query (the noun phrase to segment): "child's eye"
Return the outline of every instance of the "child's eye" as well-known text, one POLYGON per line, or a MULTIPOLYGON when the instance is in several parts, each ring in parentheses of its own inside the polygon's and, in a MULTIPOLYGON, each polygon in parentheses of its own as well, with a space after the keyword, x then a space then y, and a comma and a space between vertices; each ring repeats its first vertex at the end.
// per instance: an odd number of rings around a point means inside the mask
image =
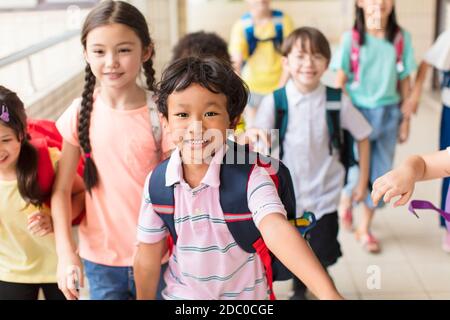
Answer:
POLYGON ((131 52, 131 49, 127 48, 121 48, 120 50, 119 48, 119 53, 126 53, 131 52))
POLYGON ((2 143, 7 143, 11 141, 11 139, 2 139, 2 143))
POLYGON ((93 52, 97 55, 101 55, 105 52, 102 50, 94 50, 93 52))
POLYGON ((184 118, 188 117, 188 114, 186 113, 178 113, 174 115, 177 117, 184 118))
POLYGON ((206 112, 205 115, 207 117, 211 117, 214 116, 219 114, 215 112, 206 112))

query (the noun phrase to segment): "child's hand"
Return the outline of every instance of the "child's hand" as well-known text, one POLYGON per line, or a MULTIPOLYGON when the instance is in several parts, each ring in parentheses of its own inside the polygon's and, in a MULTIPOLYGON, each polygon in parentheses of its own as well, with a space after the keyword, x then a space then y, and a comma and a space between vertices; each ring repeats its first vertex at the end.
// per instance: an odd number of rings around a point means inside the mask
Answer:
POLYGON ((36 211, 28 216, 28 225, 27 227, 30 233, 36 236, 40 236, 41 237, 53 232, 53 228, 52 219, 50 215, 43 213, 39 211, 36 211))
POLYGON ((399 129, 398 138, 399 143, 404 143, 408 140, 410 131, 410 122, 409 118, 405 118, 401 121, 399 129))
POLYGON ((57 277, 58 281, 58 287, 63 293, 67 300, 78 300, 80 296, 80 288, 84 288, 83 266, 79 257, 78 254, 71 250, 67 251, 69 252, 58 253, 57 277))
POLYGON ((406 166, 399 168, 391 171, 376 180, 373 185, 373 190, 371 196, 373 201, 376 206, 382 198, 387 203, 389 203, 391 199, 397 196, 402 196, 394 203, 394 207, 406 204, 410 198, 414 190, 415 181, 414 178, 414 173, 410 167, 406 166))
POLYGON ((417 107, 414 99, 413 98, 409 98, 404 101, 403 102, 400 108, 401 112, 402 110, 403 118, 409 119, 415 112, 416 114, 417 107))
POLYGON ((361 202, 362 201, 366 198, 367 194, 367 185, 358 185, 353 189, 352 196, 352 200, 357 203, 361 202))
POLYGON ((418 100, 415 98, 411 96, 402 103, 401 107, 401 111, 404 117, 409 119, 412 115, 416 113, 418 108, 418 100))

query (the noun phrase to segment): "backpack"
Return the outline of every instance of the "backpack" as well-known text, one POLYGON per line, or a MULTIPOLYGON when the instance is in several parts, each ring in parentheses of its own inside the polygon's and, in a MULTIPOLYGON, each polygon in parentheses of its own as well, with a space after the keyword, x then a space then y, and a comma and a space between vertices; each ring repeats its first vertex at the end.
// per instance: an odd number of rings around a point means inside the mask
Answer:
POLYGON ((253 19, 250 13, 246 13, 241 17, 241 21, 244 28, 244 32, 247 43, 249 48, 248 55, 249 58, 252 55, 256 49, 258 42, 265 42, 272 41, 276 50, 280 50, 281 45, 283 41, 283 12, 276 10, 272 10, 272 21, 274 25, 275 29, 275 37, 272 38, 262 39, 257 38, 254 33, 254 24, 253 19))
POLYGON ((446 228, 450 233, 450 192, 447 192, 447 195, 445 203, 445 209, 443 210, 433 205, 430 201, 422 200, 412 200, 410 203, 408 210, 418 218, 419 218, 418 213, 417 215, 416 210, 431 210, 437 212, 446 222, 446 228))
MULTIPOLYGON (((329 87, 326 87, 326 99, 327 103, 326 114, 326 119, 329 136, 329 143, 328 145, 330 157, 332 154, 334 149, 338 150, 340 160, 344 167, 346 172, 345 181, 347 180, 348 169, 357 163, 353 148, 353 138, 351 134, 348 130, 342 129, 340 122, 340 110, 341 106, 342 90, 329 87)), ((275 105, 275 129, 279 129, 279 142, 274 144, 275 148, 277 147, 277 143, 280 151, 279 159, 282 159, 284 154, 283 145, 287 129, 288 121, 288 101, 285 87, 275 90, 273 94, 275 105)))
MULTIPOLYGON (((280 161, 250 151, 248 146, 241 146, 231 141, 227 141, 229 148, 225 155, 220 171, 220 203, 228 229, 241 249, 249 253, 257 253, 264 265, 268 284, 270 291, 270 297, 273 301, 275 297, 273 290, 273 281, 280 280, 287 280, 292 278, 292 274, 267 248, 252 218, 252 214, 248 208, 247 195, 247 184, 251 173, 256 164, 266 169, 276 186, 281 200, 288 214, 288 219, 304 236, 315 224, 315 216, 311 213, 307 213, 301 218, 295 218, 296 203, 293 186, 289 171, 280 161), (273 170, 278 166, 278 171, 273 170)), ((152 173, 148 187, 153 210, 161 217, 169 231, 170 235, 168 239, 170 253, 173 246, 177 241, 177 236, 174 221, 175 202, 174 197, 174 186, 166 186, 165 179, 167 166, 169 159, 158 165, 152 173)))
MULTIPOLYGON (((55 173, 48 149, 50 146, 61 150, 63 140, 53 121, 40 119, 41 120, 31 119, 27 119, 27 132, 30 138, 30 142, 35 148, 38 154, 38 169, 37 176, 39 187, 47 199, 44 203, 50 207, 50 197, 55 177, 55 173)), ((84 159, 81 157, 78 164, 77 173, 81 176, 83 175, 84 165, 84 159)), ((72 221, 72 225, 79 225, 85 216, 85 212, 82 212, 77 218, 72 221)))
MULTIPOLYGON (((360 34, 356 29, 352 29, 351 53, 350 56, 350 72, 354 75, 353 80, 351 85, 354 89, 359 85, 360 75, 359 65, 361 45, 360 47, 360 34)), ((396 67, 399 74, 403 72, 405 68, 403 63, 404 43, 404 36, 402 30, 398 29, 395 37, 393 43, 396 53, 396 67)))

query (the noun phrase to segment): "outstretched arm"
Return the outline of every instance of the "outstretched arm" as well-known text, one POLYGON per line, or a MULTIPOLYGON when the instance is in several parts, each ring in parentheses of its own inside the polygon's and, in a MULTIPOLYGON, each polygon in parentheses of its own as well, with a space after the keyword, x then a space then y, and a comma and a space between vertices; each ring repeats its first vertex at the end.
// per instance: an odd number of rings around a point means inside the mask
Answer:
POLYGON ((259 228, 265 242, 270 251, 274 253, 281 262, 300 279, 304 282, 309 289, 320 299, 342 299, 330 278, 310 248, 297 230, 288 222, 284 216, 281 214, 270 214, 264 217, 260 223, 259 228))
POLYGON ((404 205, 408 202, 414 190, 415 182, 446 177, 450 175, 450 153, 445 150, 431 154, 422 156, 417 155, 411 156, 397 168, 389 172, 375 181, 373 186, 372 199, 376 205, 383 197, 384 202, 388 202, 395 197, 400 196, 400 199, 395 202, 394 206, 404 205))

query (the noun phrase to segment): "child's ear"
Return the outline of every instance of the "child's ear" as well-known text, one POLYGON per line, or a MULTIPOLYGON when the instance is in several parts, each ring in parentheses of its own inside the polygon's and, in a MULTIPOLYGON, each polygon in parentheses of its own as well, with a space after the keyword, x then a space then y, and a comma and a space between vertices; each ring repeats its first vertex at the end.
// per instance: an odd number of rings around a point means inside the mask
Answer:
POLYGON ((142 62, 144 63, 149 60, 152 55, 153 51, 153 47, 150 45, 148 46, 143 48, 142 58, 142 62))
POLYGON ((282 63, 283 69, 287 69, 288 67, 288 60, 287 56, 282 56, 282 63))
POLYGON ((240 120, 240 116, 238 116, 230 122, 230 129, 231 129, 235 130, 240 120))
POLYGON ((86 50, 83 50, 83 55, 86 62, 88 65, 90 63, 88 58, 88 54, 87 54, 86 50))
POLYGON ((162 123, 164 133, 165 132, 170 133, 170 127, 169 129, 168 119, 161 113, 159 113, 160 122, 162 123))

